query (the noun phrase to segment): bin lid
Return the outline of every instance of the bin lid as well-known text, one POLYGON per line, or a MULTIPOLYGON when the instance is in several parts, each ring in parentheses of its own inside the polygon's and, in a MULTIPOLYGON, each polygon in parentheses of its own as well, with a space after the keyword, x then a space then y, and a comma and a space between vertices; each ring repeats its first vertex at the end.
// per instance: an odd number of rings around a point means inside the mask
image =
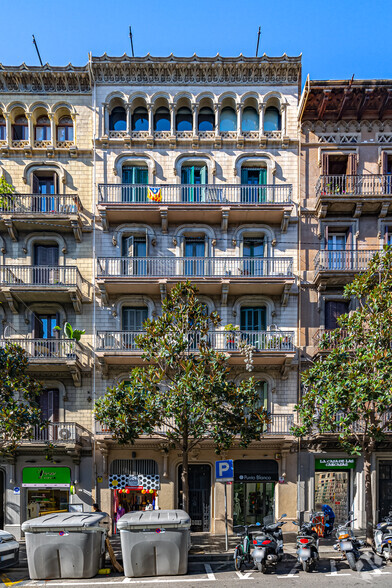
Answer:
POLYGON ((136 511, 128 513, 122 516, 117 523, 118 529, 125 530, 147 528, 180 528, 178 527, 190 529, 191 521, 189 516, 185 511, 177 509, 171 510, 136 511))
POLYGON ((25 532, 36 532, 48 530, 59 530, 70 529, 75 530, 78 528, 88 528, 95 527, 100 530, 104 519, 108 517, 107 513, 101 512, 94 512, 90 513, 54 513, 45 515, 25 521, 22 525, 22 530, 25 532))

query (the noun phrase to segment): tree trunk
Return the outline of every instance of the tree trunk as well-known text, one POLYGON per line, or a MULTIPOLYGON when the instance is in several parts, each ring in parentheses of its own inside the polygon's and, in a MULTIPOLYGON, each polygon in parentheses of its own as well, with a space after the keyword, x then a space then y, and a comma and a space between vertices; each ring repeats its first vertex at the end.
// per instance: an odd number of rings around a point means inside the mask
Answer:
POLYGON ((373 529, 374 525, 373 518, 373 504, 372 495, 371 472, 371 459, 372 451, 368 450, 364 452, 364 467, 365 489, 365 505, 366 527, 366 540, 368 544, 372 544, 373 538, 373 529))
POLYGON ((182 472, 181 476, 182 486, 182 500, 183 510, 189 514, 189 479, 188 470, 189 462, 188 464, 189 459, 188 450, 184 448, 182 452, 182 472))

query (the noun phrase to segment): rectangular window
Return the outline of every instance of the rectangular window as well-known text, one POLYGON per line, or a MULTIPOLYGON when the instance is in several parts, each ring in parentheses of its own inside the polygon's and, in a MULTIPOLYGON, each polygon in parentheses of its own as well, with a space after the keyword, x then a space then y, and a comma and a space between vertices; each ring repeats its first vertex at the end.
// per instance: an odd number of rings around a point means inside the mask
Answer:
POLYGON ((34 314, 34 338, 45 339, 53 339, 58 338, 58 331, 55 331, 54 328, 58 323, 58 314, 34 314))
POLYGON ((143 327, 143 323, 147 320, 148 316, 148 312, 147 308, 141 307, 122 307, 122 330, 127 331, 141 331, 143 327))
POLYGON ((59 260, 59 253, 58 246, 36 244, 34 247, 34 266, 58 266, 59 260))
POLYGON ((241 330, 248 331, 260 331, 266 329, 266 307, 241 307, 241 330))
POLYGON ((194 259, 187 259, 185 262, 185 275, 190 276, 194 275, 197 276, 204 275, 205 271, 205 259, 201 259, 205 257, 205 241, 203 237, 199 239, 186 239, 185 244, 185 257, 194 259))
POLYGON ((59 126, 57 129, 57 139, 59 142, 68 141, 73 141, 73 126, 59 126))
POLYGON ((351 259, 351 251, 346 251, 347 239, 347 235, 340 233, 333 233, 328 235, 327 243, 328 253, 328 265, 329 269, 334 270, 340 270, 349 269, 348 265, 351 259))
POLYGON ((42 417, 42 421, 59 422, 59 390, 55 389, 53 390, 45 390, 41 393, 40 400, 40 405, 42 417))
POLYGON ((36 141, 49 141, 51 138, 51 130, 49 126, 37 126, 35 129, 35 135, 36 141))
POLYGON ((335 329, 339 326, 337 321, 338 317, 349 312, 349 301, 340 300, 338 301, 326 301, 325 306, 325 328, 329 330, 331 329, 335 329))
POLYGON ((264 263, 265 265, 264 256, 265 252, 264 243, 264 239, 244 239, 243 246, 243 255, 245 259, 243 263, 244 265, 244 275, 259 276, 265 274, 265 270, 264 263))
POLYGON ((13 129, 12 127, 13 133, 13 140, 28 140, 28 127, 27 125, 23 125, 17 124, 18 125, 13 125, 13 129))

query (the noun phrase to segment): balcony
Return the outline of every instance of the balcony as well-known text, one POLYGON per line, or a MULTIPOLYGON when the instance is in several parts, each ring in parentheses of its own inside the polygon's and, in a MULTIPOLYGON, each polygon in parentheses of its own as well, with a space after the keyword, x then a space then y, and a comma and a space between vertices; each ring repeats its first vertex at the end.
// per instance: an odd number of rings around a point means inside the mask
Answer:
POLYGON ((316 206, 319 216, 323 217, 328 213, 334 214, 339 213, 348 213, 358 218, 362 213, 376 213, 386 217, 392 210, 392 175, 388 174, 363 174, 361 175, 321 175, 316 185, 316 195, 317 201, 316 206))
MULTIPOLYGON (((290 363, 295 355, 294 340, 294 332, 290 331, 236 331, 232 332, 222 331, 209 331, 207 340, 209 345, 217 351, 226 353, 230 355, 229 363, 237 365, 244 364, 243 354, 238 348, 238 344, 241 340, 254 346, 253 360, 255 365, 282 365, 290 363)), ((136 342, 136 337, 142 334, 142 331, 103 331, 97 333, 97 356, 103 368, 107 370, 108 366, 135 364, 142 364, 141 351, 136 342)), ((195 332, 189 335, 189 353, 197 351, 200 340, 200 334, 195 332)))
POLYGON ((50 221, 50 224, 55 226, 57 230, 73 231, 76 241, 80 242, 82 238, 82 223, 80 215, 83 209, 80 199, 77 194, 53 194, 49 195, 35 194, 2 194, 0 197, 0 222, 4 229, 8 231, 12 240, 17 242, 19 230, 27 231, 37 229, 37 225, 41 220, 44 225, 50 221))
POLYGON ((91 433, 86 429, 77 423, 71 422, 49 422, 44 428, 34 427, 32 437, 30 440, 23 440, 21 444, 39 445, 49 443, 54 443, 56 446, 61 445, 68 445, 91 446, 91 433))
POLYGON ((292 186, 288 184, 266 185, 260 186, 231 184, 195 185, 165 184, 152 186, 123 184, 100 184, 99 189, 99 203, 98 207, 105 229, 111 223, 116 224, 129 221, 136 222, 161 223, 165 231, 168 223, 176 223, 192 221, 212 223, 221 223, 254 222, 282 223, 283 219, 289 216, 293 206, 292 197, 292 186))
POLYGON ((201 294, 221 294, 224 304, 228 295, 240 295, 245 291, 249 294, 265 293, 272 295, 284 294, 283 304, 287 303, 288 293, 294 281, 293 268, 293 259, 288 257, 264 258, 207 257, 200 258, 170 257, 155 257, 135 258, 127 257, 97 258, 97 271, 98 285, 106 302, 110 296, 143 292, 150 295, 166 295, 166 290, 179 281, 190 280, 197 286, 201 294))
POLYGON ((13 313, 18 314, 18 302, 26 303, 43 302, 72 303, 77 314, 82 312, 82 287, 83 281, 77 266, 35 266, 13 265, 2 265, 0 269, 0 299, 7 301, 13 313))
MULTIPOLYGON (((335 330, 322 328, 318 329, 313 337, 313 344, 316 350, 316 354, 326 354, 330 352, 336 345, 336 340, 334 341, 331 335, 335 330), (324 336, 327 338, 328 343, 328 347, 321 349, 320 344, 324 336)), ((346 331, 342 330, 341 331, 342 340, 346 335, 346 331)))
POLYGON ((366 271, 371 260, 377 250, 339 250, 335 251, 321 250, 316 254, 314 262, 315 274, 315 282, 321 281, 326 282, 330 285, 343 285, 351 281, 356 273, 366 271))
POLYGON ((53 377, 54 372, 60 377, 72 377, 75 386, 81 386, 81 373, 90 371, 90 358, 87 349, 79 343, 74 340, 68 339, 40 339, 18 338, 0 338, 0 347, 3 348, 11 344, 18 345, 24 349, 28 357, 30 371, 40 375, 36 377, 53 377))
MULTIPOLYGON (((273 413, 269 415, 271 421, 266 425, 264 435, 267 436, 284 436, 291 435, 291 429, 295 423, 294 414, 279 414, 273 413)), ((103 436, 111 439, 111 432, 106 426, 96 421, 95 428, 95 434, 98 436, 103 436)), ((168 425, 164 425, 156 428, 156 434, 157 438, 161 434, 165 434, 170 428, 169 422, 168 425)))

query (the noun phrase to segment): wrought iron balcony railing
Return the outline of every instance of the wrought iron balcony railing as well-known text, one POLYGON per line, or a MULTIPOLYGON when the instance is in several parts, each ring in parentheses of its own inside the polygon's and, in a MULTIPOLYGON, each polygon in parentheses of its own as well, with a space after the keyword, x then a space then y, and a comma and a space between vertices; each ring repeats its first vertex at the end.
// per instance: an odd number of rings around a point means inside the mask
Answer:
POLYGON ((78 360, 81 353, 81 349, 79 345, 75 340, 69 339, 43 339, 9 338, 5 339, 3 337, 0 341, 0 347, 3 348, 7 345, 18 345, 24 349, 28 356, 30 362, 42 362, 57 362, 60 360, 78 360))
POLYGON ((59 195, 55 194, 51 195, 33 194, 0 194, 0 213, 23 214, 36 214, 63 215, 76 214, 82 210, 81 202, 78 195, 72 194, 59 195))
POLYGON ((30 440, 23 440, 22 444, 35 443, 46 443, 51 442, 56 444, 56 445, 64 443, 81 443, 86 441, 90 441, 91 433, 86 429, 80 425, 74 422, 48 422, 44 428, 34 427, 32 437, 30 440))
POLYGON ((62 286, 82 288, 82 278, 77 266, 35 266, 13 265, 0 266, 0 284, 4 286, 41 286, 64 287, 62 286))
MULTIPOLYGON (((242 341, 250 344, 255 348, 256 352, 285 352, 289 353, 294 351, 294 332, 290 331, 210 331, 207 336, 207 343, 214 349, 218 351, 231 352, 235 352, 239 350, 238 343, 242 341)), ((144 332, 142 331, 102 331, 97 333, 97 349, 100 351, 140 351, 136 341, 136 337, 144 332)), ((189 351, 197 350, 198 346, 201 342, 200 333, 189 333, 189 351)))
POLYGON ((366 271, 370 262, 377 250, 339 250, 335 251, 325 250, 321 250, 315 255, 314 266, 316 272, 325 271, 366 271))
POLYGON ((233 278, 293 277, 293 259, 286 257, 264 258, 205 257, 201 258, 187 257, 176 257, 157 257, 133 258, 129 257, 97 258, 97 271, 98 277, 127 277, 140 278, 186 277, 193 278, 200 277, 233 278))
POLYGON ((363 174, 361 175, 323 175, 319 177, 316 186, 316 196, 320 197, 325 196, 375 196, 392 195, 392 174, 363 174))
POLYGON ((236 184, 208 185, 173 185, 165 184, 148 186, 139 184, 135 185, 127 184, 99 184, 99 191, 100 205, 115 204, 134 205, 147 203, 154 204, 158 202, 164 204, 204 204, 208 205, 217 204, 233 204, 240 205, 253 204, 257 205, 264 204, 289 204, 292 200, 292 185, 287 184, 277 185, 242 185, 236 184))
MULTIPOLYGON (((329 346, 323 350, 327 351, 331 349, 336 346, 337 340, 332 338, 332 334, 336 331, 331 329, 319 328, 313 337, 314 346, 318 347, 319 346, 324 336, 326 337, 329 346)), ((341 334, 341 339, 345 338, 347 331, 342 329, 341 330, 339 336, 339 340, 341 334)))

